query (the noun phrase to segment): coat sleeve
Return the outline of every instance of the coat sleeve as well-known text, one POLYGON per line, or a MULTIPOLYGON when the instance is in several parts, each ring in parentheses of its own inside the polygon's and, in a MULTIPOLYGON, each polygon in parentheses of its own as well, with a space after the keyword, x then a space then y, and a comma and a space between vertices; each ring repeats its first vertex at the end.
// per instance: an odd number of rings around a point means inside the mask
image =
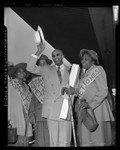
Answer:
POLYGON ((33 54, 32 55, 30 58, 30 59, 27 64, 26 70, 34 74, 38 75, 42 75, 42 68, 41 67, 36 65, 37 59, 38 61, 38 56, 37 56, 33 54))
POLYGON ((97 87, 97 91, 94 96, 93 99, 92 98, 89 102, 89 104, 93 110, 94 109, 97 108, 103 101, 106 97, 108 93, 108 89, 107 84, 106 74, 104 70, 101 66, 98 66, 99 71, 100 69, 101 74, 96 77, 95 82, 96 80, 97 87))
POLYGON ((28 112, 29 120, 32 124, 33 122, 33 121, 37 120, 35 118, 35 102, 34 95, 33 93, 31 101, 28 112))
POLYGON ((32 96, 31 103, 30 104, 28 114, 29 112, 29 116, 32 116, 35 112, 34 99, 33 95, 34 96, 33 94, 32 96))

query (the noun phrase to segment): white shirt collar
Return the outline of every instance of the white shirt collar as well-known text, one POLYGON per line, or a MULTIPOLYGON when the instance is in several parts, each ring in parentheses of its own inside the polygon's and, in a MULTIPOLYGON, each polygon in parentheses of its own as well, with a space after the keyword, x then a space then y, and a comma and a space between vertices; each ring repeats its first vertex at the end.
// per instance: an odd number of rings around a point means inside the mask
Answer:
MULTIPOLYGON (((65 69, 65 65, 63 64, 61 65, 60 66, 60 70, 64 70, 65 69)), ((58 68, 57 64, 56 67, 58 68)))
MULTIPOLYGON (((65 69, 65 65, 63 63, 61 66, 60 64, 60 69, 62 76, 63 77, 65 69)), ((58 66, 56 66, 57 68, 58 70, 58 66)))

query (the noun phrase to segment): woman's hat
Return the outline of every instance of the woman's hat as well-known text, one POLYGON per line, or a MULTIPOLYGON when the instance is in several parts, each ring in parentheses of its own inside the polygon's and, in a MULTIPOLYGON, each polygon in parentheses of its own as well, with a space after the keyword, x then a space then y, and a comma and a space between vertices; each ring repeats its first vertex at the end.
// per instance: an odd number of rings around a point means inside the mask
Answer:
POLYGON ((15 72, 16 73, 18 69, 22 68, 25 72, 26 74, 26 78, 31 74, 26 70, 27 64, 28 63, 20 63, 12 67, 10 72, 8 72, 9 76, 13 78, 17 77, 15 76, 15 72))
POLYGON ((98 55, 94 50, 85 49, 81 49, 83 50, 80 50, 80 55, 81 59, 84 55, 84 54, 89 53, 90 56, 95 60, 96 60, 97 64, 99 64, 98 55))
POLYGON ((51 65, 52 64, 52 60, 49 59, 46 55, 42 54, 36 63, 38 66, 38 62, 41 60, 46 60, 47 64, 51 65))

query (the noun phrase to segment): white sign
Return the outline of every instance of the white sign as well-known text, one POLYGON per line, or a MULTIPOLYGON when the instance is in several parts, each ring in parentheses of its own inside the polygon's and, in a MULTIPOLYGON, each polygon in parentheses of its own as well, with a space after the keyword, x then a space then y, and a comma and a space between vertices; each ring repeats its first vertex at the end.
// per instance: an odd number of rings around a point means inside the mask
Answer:
POLYGON ((44 81, 42 76, 37 77, 33 78, 31 82, 29 84, 30 87, 37 99, 42 103, 43 103, 45 94, 45 90, 44 81))
POLYGON ((69 107, 68 100, 68 96, 66 95, 63 96, 66 98, 64 98, 61 111, 60 114, 59 118, 60 117, 62 119, 66 119, 67 117, 69 107))
POLYGON ((74 87, 76 83, 80 70, 80 68, 78 64, 73 64, 71 70, 69 80, 69 86, 70 86, 74 87))
MULTIPOLYGON (((74 87, 78 78, 79 73, 80 69, 79 65, 75 64, 72 65, 70 76, 69 79, 69 86, 70 86, 74 87)), ((67 119, 69 107, 68 100, 68 97, 69 99, 68 95, 64 94, 66 95, 63 95, 64 100, 63 101, 62 108, 60 114, 60 118, 63 119, 67 119)), ((71 99, 73 105, 74 97, 74 95, 71 99)))

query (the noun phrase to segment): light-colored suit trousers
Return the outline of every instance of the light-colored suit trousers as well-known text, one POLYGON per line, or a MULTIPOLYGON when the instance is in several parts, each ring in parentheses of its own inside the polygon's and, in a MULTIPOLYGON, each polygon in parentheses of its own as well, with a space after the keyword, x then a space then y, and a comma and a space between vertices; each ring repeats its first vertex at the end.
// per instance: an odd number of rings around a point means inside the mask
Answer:
POLYGON ((44 101, 42 105, 42 112, 41 116, 45 118, 47 118, 48 127, 50 140, 50 146, 53 147, 57 147, 70 146, 71 142, 71 121, 63 120, 59 118, 63 102, 63 96, 61 95, 61 91, 63 87, 64 87, 68 84, 69 78, 69 69, 68 67, 64 65, 64 71, 61 85, 57 73, 57 68, 54 64, 54 66, 49 66, 49 65, 41 67, 40 66, 36 66, 35 64, 38 58, 32 57, 29 62, 27 66, 27 70, 35 74, 40 75, 44 78, 45 88, 45 97, 44 101))
POLYGON ((48 126, 49 130, 50 140, 50 147, 70 147, 71 141, 71 121, 67 121, 63 120, 59 121, 55 120, 47 119, 48 126))

